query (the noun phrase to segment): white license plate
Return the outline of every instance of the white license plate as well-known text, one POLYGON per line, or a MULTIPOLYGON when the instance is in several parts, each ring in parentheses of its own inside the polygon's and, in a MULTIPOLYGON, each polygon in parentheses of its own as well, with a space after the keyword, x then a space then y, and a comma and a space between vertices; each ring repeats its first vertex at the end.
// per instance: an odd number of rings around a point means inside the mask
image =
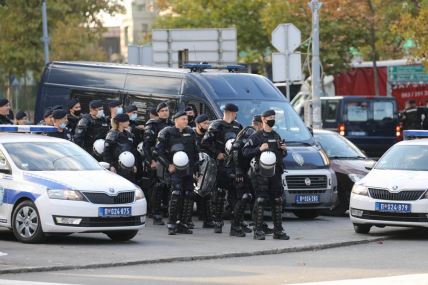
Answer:
POLYGON ((100 207, 98 213, 99 213, 99 217, 126 217, 131 216, 131 207, 100 207))

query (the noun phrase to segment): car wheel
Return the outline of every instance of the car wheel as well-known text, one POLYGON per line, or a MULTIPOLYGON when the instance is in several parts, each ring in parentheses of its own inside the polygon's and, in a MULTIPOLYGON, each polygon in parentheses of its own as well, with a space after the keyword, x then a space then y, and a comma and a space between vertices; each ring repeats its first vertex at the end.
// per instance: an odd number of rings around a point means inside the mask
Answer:
POLYGON ((26 243, 39 243, 45 241, 45 235, 42 230, 40 216, 36 207, 34 203, 30 201, 23 201, 16 207, 13 213, 12 218, 12 224, 13 232, 16 238, 20 241, 26 243))
POLYGON ((130 230, 126 231, 119 231, 107 232, 105 233, 111 240, 121 242, 130 240, 136 236, 138 232, 138 230, 130 230))
POLYGON ((371 225, 361 224, 355 224, 354 222, 353 227, 354 225, 354 231, 359 234, 367 234, 369 233, 372 226, 371 225))
POLYGON ((307 219, 313 219, 319 216, 320 214, 319 210, 296 210, 292 212, 297 216, 297 217, 307 219))

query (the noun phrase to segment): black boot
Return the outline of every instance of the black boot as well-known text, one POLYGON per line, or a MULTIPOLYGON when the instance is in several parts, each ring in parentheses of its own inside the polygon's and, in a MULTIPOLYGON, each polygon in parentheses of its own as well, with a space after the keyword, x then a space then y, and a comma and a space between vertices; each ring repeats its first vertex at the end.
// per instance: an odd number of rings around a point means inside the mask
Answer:
POLYGON ((251 233, 252 231, 251 227, 247 223, 243 221, 241 224, 241 226, 244 232, 247 233, 251 233))
POLYGON ((173 191, 171 195, 171 197, 169 201, 169 213, 168 230, 168 234, 173 235, 175 235, 177 231, 177 224, 176 226, 177 220, 178 212, 180 196, 180 191, 173 191))
POLYGON ((223 217, 225 198, 225 193, 223 189, 219 189, 215 196, 214 203, 214 225, 215 223, 214 229, 214 233, 222 233, 222 228, 224 224, 222 215, 223 217))
POLYGON ((192 221, 193 207, 194 202, 193 202, 192 198, 186 197, 185 198, 183 204, 183 214, 182 221, 186 224, 189 229, 193 229, 194 227, 194 225, 192 221))
POLYGON ((204 201, 200 204, 203 204, 203 209, 204 211, 203 215, 204 217, 203 228, 214 228, 215 226, 214 222, 213 221, 213 215, 212 202, 211 197, 206 197, 208 198, 204 198, 204 201))
POLYGON ((242 199, 236 202, 234 209, 234 213, 231 226, 230 232, 230 236, 243 237, 245 237, 245 233, 242 228, 241 225, 243 221, 243 212, 245 208, 243 207, 243 203, 242 199))
POLYGON ((282 200, 281 198, 277 198, 273 200, 272 211, 272 217, 274 225, 273 235, 273 239, 285 240, 289 240, 290 238, 285 232, 283 229, 282 224, 282 200))
POLYGON ((178 221, 176 225, 177 225, 177 233, 186 234, 193 234, 193 231, 190 229, 188 227, 185 223, 183 223, 180 221, 178 221))
POLYGON ((266 235, 268 235, 273 234, 273 230, 272 228, 268 228, 270 227, 265 223, 263 223, 262 228, 262 229, 266 235))
POLYGON ((263 226, 264 210, 264 203, 265 199, 263 198, 257 198, 255 205, 254 204, 253 215, 255 224, 254 229, 254 239, 259 240, 264 240, 265 238, 265 234, 262 227, 263 226))
POLYGON ((161 183, 156 183, 152 192, 151 203, 152 212, 153 216, 153 224, 156 225, 165 225, 164 221, 162 219, 161 203, 162 199, 162 187, 161 183))

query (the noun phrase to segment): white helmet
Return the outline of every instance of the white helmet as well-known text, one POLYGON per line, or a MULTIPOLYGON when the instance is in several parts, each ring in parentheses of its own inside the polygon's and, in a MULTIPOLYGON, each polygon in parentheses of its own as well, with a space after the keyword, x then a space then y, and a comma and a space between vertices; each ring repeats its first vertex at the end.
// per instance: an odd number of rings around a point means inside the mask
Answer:
POLYGON ((124 168, 132 168, 135 164, 135 159, 134 155, 130 152, 129 151, 125 151, 120 154, 119 157, 118 162, 119 160, 119 165, 123 167, 124 168))
POLYGON ((227 140, 227 141, 225 145, 225 150, 228 155, 231 152, 233 144, 235 140, 236 139, 231 139, 227 140))
POLYGON ((271 151, 264 151, 260 156, 260 160, 259 158, 260 164, 260 171, 262 175, 263 176, 267 177, 271 177, 275 175, 276 155, 271 151))
POLYGON ((105 145, 105 140, 103 139, 98 139, 94 142, 93 146, 93 150, 96 155, 101 156, 103 154, 105 145))
POLYGON ((141 156, 144 156, 144 151, 143 146, 144 148, 144 143, 142 142, 140 142, 137 147, 137 151, 139 152, 141 156))
POLYGON ((178 170, 184 169, 188 166, 189 162, 189 159, 186 153, 182 151, 177 151, 173 156, 173 163, 176 167, 178 170))

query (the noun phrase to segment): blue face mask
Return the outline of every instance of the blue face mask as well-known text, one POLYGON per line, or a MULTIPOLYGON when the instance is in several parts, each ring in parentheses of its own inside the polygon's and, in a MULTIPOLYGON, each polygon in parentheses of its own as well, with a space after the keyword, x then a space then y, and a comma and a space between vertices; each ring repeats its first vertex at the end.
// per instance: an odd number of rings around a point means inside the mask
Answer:
POLYGON ((138 115, 136 114, 131 114, 129 117, 131 121, 135 121, 136 120, 138 115))
POLYGON ((62 129, 65 129, 66 127, 66 123, 62 122, 64 123, 61 123, 59 127, 62 129))
POLYGON ((116 113, 117 114, 122 114, 123 112, 123 108, 122 107, 118 107, 116 113))

